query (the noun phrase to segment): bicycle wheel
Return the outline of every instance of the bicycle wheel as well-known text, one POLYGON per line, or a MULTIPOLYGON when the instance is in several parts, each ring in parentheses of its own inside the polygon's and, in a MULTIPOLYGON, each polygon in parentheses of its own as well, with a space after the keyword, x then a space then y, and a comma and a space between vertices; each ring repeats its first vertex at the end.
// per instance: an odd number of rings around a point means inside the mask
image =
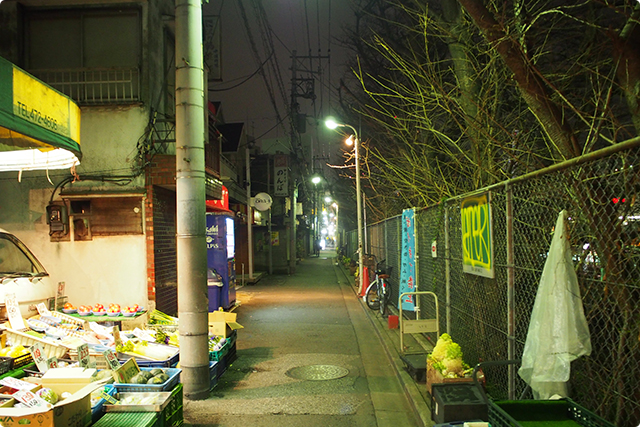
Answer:
POLYGON ((378 284, 379 283, 375 282, 370 285, 366 293, 365 298, 368 307, 373 310, 378 310, 380 305, 380 300, 378 290, 378 284))
POLYGON ((390 291, 389 284, 384 279, 380 279, 380 284, 381 284, 380 288, 378 306, 381 315, 384 317, 386 313, 387 307, 390 297, 390 291))

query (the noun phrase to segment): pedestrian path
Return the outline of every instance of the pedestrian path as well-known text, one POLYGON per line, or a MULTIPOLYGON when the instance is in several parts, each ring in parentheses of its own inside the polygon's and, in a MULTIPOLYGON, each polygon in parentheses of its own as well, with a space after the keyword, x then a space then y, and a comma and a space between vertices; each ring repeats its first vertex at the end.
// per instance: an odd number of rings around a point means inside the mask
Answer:
POLYGON ((242 287, 238 293, 239 304, 235 310, 244 329, 238 331, 237 348, 238 358, 220 379, 207 400, 184 402, 185 426, 222 426, 226 427, 297 426, 311 427, 350 426, 424 426, 420 411, 403 381, 403 373, 398 371, 393 354, 387 347, 385 332, 378 331, 376 321, 355 295, 353 284, 333 260, 334 251, 325 251, 317 258, 306 259, 298 264, 296 274, 291 276, 281 275, 265 276, 256 284, 242 287))

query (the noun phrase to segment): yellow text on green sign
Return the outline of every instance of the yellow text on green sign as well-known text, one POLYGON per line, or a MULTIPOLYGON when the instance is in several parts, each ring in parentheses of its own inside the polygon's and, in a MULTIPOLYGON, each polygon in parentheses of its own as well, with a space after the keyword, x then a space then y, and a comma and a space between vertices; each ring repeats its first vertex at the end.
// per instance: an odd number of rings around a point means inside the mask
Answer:
POLYGON ((469 198, 462 201, 461 210, 462 245, 463 263, 463 271, 469 273, 485 277, 494 278, 494 273, 492 239, 492 226, 490 201, 489 192, 480 196, 469 198))

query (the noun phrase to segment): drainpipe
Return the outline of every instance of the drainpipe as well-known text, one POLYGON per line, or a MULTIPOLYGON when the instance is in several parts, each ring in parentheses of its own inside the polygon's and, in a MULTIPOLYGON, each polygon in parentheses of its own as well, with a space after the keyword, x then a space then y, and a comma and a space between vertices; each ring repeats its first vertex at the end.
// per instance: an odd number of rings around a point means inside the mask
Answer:
POLYGON ((202 19, 201 0, 176 0, 175 14, 176 18, 176 164, 177 252, 178 306, 180 346, 180 363, 184 397, 193 400, 205 399, 209 393, 208 306, 205 226, 206 228, 204 141, 205 137, 204 116, 204 83, 202 37, 202 19))

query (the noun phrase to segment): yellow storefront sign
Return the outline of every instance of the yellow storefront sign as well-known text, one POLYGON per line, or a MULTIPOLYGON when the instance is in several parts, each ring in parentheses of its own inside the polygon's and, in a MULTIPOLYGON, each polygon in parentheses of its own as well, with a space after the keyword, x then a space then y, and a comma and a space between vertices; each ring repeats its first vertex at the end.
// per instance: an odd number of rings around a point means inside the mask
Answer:
POLYGON ((13 67, 13 114, 36 125, 70 139, 78 143, 80 142, 80 108, 68 98, 59 94, 55 91, 16 67, 13 67))

